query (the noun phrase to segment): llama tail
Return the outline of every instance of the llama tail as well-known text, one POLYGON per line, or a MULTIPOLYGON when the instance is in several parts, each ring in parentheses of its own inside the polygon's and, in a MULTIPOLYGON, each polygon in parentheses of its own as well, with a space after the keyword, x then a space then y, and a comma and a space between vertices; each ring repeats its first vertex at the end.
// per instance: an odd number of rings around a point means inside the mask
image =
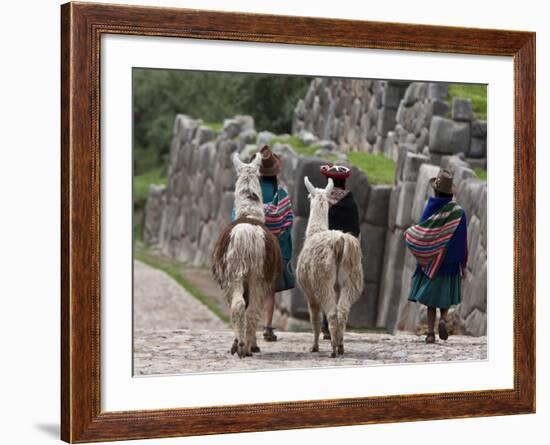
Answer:
POLYGON ((339 243, 341 247, 338 264, 338 275, 341 287, 350 287, 357 296, 362 292, 363 286, 363 278, 362 255, 361 247, 358 239, 348 234, 344 234, 339 243))

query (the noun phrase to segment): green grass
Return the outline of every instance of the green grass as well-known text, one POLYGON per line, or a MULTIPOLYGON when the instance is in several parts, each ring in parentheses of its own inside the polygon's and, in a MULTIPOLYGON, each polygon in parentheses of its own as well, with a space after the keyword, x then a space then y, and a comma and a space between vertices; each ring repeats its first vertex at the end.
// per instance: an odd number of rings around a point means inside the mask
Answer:
POLYGON ((207 306, 219 319, 228 324, 229 322, 229 317, 225 315, 218 305, 214 302, 199 289, 192 284, 182 276, 181 271, 184 266, 179 262, 155 255, 141 243, 137 242, 134 245, 134 258, 156 269, 163 271, 172 278, 195 298, 207 306))
POLYGON ((472 108, 477 119, 486 120, 487 118, 487 85, 457 84, 450 84, 449 87, 447 100, 451 103, 453 97, 458 97, 469 98, 472 102, 472 108))
POLYGON ((163 168, 159 167, 156 167, 140 175, 134 176, 134 181, 133 185, 134 191, 134 205, 138 202, 143 202, 143 205, 147 199, 149 192, 149 185, 154 184, 165 185, 167 182, 167 178, 163 168))
POLYGON ((134 176, 133 189, 134 193, 133 197, 134 227, 134 239, 141 239, 143 220, 143 214, 145 205, 149 192, 149 188, 150 184, 154 184, 165 185, 167 182, 166 174, 164 169, 160 167, 156 167, 140 175, 134 176))
POLYGON ((487 171, 480 167, 476 166, 475 168, 474 166, 474 171, 478 178, 482 180, 487 181, 487 171))
POLYGON ((210 128, 215 131, 217 132, 221 132, 222 131, 224 126, 223 122, 207 122, 202 124, 203 125, 210 128))
POLYGON ((291 146, 297 154, 305 156, 314 156, 316 151, 321 148, 319 144, 315 144, 308 146, 303 143, 297 136, 292 135, 286 138, 276 137, 271 140, 270 145, 272 146, 276 144, 276 143, 287 144, 291 146))
POLYGON ((374 184, 392 184, 394 181, 396 165, 394 161, 386 158, 383 154, 372 154, 364 152, 350 152, 347 156, 352 165, 356 166, 360 170, 368 176, 369 183, 374 184))

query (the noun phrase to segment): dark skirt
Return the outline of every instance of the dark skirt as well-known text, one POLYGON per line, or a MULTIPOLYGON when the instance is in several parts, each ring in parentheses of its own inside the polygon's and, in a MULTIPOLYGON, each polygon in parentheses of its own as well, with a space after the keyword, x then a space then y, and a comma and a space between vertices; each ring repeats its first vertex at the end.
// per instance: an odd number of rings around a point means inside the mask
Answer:
POLYGON ((276 292, 287 290, 295 287, 295 277, 291 261, 292 255, 292 242, 290 229, 289 228, 278 236, 279 243, 281 248, 282 264, 282 275, 275 289, 276 292))
POLYGON ((411 284, 411 288, 408 299, 410 301, 415 301, 423 304, 429 307, 434 307, 447 310, 450 306, 459 304, 461 301, 461 277, 460 273, 436 275, 433 279, 429 279, 425 274, 420 271, 413 276, 411 284))

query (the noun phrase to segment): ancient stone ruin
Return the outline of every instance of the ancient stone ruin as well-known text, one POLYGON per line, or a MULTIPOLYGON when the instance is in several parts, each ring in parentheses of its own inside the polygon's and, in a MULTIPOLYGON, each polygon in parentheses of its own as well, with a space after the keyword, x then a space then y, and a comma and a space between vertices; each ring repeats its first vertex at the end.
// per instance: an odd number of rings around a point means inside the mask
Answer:
MULTIPOLYGON (((486 167, 486 123, 475 119, 469 100, 456 98, 450 104, 446 101, 447 85, 438 83, 315 78, 306 95, 295 107, 292 132, 306 145, 318 147, 315 157, 300 156, 287 142, 289 135, 278 136, 271 148, 282 157, 284 167, 280 178, 287 186, 296 216, 292 232, 295 258, 299 253, 303 242, 309 209, 303 178, 306 174, 314 185, 324 186, 327 180, 319 174, 319 166, 331 159, 346 162, 346 153, 353 151, 380 153, 396 162, 395 182, 390 185, 371 184, 367 175, 355 167, 349 185, 359 206, 365 285, 363 294, 351 310, 349 324, 354 327, 382 327, 391 332, 398 330, 415 331, 422 322, 423 306, 407 302, 410 280, 416 264, 403 242, 403 231, 419 219, 430 191, 428 181, 443 166, 453 171, 457 188, 456 200, 466 211, 468 223, 470 279, 463 286, 463 301, 451 315, 456 331, 478 336, 486 334, 487 183, 476 176, 473 166, 486 167)), ((245 161, 258 147, 275 140, 276 135, 265 131, 257 132, 251 116, 237 116, 226 120, 222 131, 216 132, 198 120, 185 115, 177 115, 175 122, 166 187, 152 185, 146 206, 143 230, 143 241, 173 259, 195 265, 207 265, 219 231, 230 221, 235 177, 230 155, 237 151, 245 161)), ((306 301, 298 288, 279 296, 277 303, 289 329, 308 319, 306 301)))

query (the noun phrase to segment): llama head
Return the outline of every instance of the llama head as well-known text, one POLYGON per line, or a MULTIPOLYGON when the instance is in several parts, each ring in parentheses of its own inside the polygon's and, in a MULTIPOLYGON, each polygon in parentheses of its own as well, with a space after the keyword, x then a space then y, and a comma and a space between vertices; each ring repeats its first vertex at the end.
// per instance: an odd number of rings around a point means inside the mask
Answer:
POLYGON ((259 180, 259 170, 261 163, 261 154, 257 153, 254 159, 248 164, 241 161, 238 154, 234 153, 232 160, 237 173, 237 179, 235 189, 235 213, 237 218, 246 217, 257 219, 263 222, 265 219, 263 207, 263 202, 261 188, 259 180))
POLYGON ((312 185, 307 176, 305 176, 304 179, 305 186, 309 193, 309 197, 312 206, 315 204, 321 204, 325 203, 328 207, 328 200, 331 194, 334 187, 334 181, 329 177, 327 185, 325 188, 316 188, 312 185))
POLYGON ((310 214, 306 231, 306 238, 314 233, 328 229, 328 220, 329 198, 332 192, 334 185, 333 180, 329 178, 327 186, 324 188, 316 188, 312 185, 307 176, 303 178, 305 185, 309 193, 310 205, 310 214))

